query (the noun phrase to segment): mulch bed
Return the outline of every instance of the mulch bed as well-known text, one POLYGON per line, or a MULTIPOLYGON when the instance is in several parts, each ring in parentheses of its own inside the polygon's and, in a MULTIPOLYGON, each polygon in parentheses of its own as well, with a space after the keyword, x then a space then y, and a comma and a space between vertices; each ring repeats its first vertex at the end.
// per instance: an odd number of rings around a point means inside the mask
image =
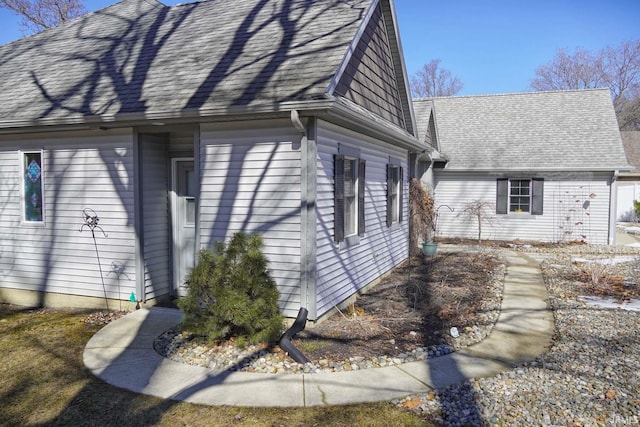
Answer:
POLYGON ((497 256, 488 252, 482 253, 450 252, 438 254, 435 258, 416 258, 396 269, 369 292, 358 297, 354 304, 327 319, 300 332, 293 341, 312 362, 322 359, 345 360, 354 355, 364 357, 391 356, 410 351, 416 348, 451 343, 450 329, 454 326, 460 330, 484 321, 483 313, 486 300, 492 297, 492 280, 502 264, 497 256))

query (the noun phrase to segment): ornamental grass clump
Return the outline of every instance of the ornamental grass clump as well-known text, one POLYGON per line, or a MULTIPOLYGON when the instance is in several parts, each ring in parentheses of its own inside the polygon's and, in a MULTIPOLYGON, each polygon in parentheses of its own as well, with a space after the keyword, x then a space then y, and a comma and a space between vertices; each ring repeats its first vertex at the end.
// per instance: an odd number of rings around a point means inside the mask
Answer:
POLYGON ((239 342, 264 343, 273 342, 279 337, 283 323, 283 318, 279 311, 278 304, 279 294, 275 282, 271 277, 267 268, 268 261, 262 252, 263 244, 262 240, 258 235, 248 236, 243 233, 236 233, 228 244, 221 242, 216 243, 214 251, 204 250, 200 252, 198 262, 187 278, 188 295, 178 303, 184 314, 182 329, 198 335, 207 337, 210 342, 222 339, 234 338, 239 342))

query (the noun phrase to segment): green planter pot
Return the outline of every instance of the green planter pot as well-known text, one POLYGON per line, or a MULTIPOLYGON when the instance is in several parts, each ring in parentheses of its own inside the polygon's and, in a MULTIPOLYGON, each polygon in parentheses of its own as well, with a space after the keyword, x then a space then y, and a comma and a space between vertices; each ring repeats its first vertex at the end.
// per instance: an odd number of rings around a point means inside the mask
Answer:
POLYGON ((436 254, 437 248, 437 243, 431 242, 424 242, 422 245, 422 250, 425 256, 433 256, 436 254))

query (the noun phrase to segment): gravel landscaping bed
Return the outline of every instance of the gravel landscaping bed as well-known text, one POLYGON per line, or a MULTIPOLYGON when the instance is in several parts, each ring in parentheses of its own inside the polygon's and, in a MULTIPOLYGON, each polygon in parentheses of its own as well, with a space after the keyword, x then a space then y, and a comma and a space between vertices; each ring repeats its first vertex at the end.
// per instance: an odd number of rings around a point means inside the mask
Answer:
MULTIPOLYGON (((579 299, 581 295, 616 296, 620 301, 640 298, 637 282, 640 274, 639 252, 634 248, 578 245, 542 248, 525 245, 517 245, 509 249, 524 252, 539 260, 549 295, 549 303, 555 319, 555 333, 553 342, 547 353, 524 365, 490 378, 475 379, 447 389, 397 400, 392 404, 418 414, 430 424, 452 426, 640 426, 640 312, 617 309, 603 309, 589 305, 579 299), (604 263, 614 255, 619 263, 604 263), (596 260, 592 267, 585 260, 596 260), (595 280, 599 286, 588 283, 595 280)), ((435 357, 454 351, 450 336, 440 344, 428 347, 417 346, 413 351, 376 358, 353 357, 348 360, 325 359, 306 365, 296 364, 282 353, 271 349, 252 347, 240 350, 234 347, 210 349, 196 345, 186 345, 188 339, 174 330, 168 332, 155 343, 158 351, 177 361, 200 364, 218 369, 235 369, 272 373, 294 373, 361 369, 435 357)), ((492 328, 486 323, 463 329, 457 347, 462 347, 483 339, 492 328)), ((457 250, 477 252, 478 248, 457 246, 457 250)), ((489 252, 502 250, 494 247, 480 249, 489 252)), ((492 312, 492 323, 497 317, 497 310, 492 312)), ((501 286, 496 285, 495 292, 501 292, 501 286)))
MULTIPOLYGON (((640 425, 640 313, 618 309, 599 309, 578 301, 577 297, 585 285, 574 280, 575 266, 566 251, 560 250, 541 264, 550 297, 550 305, 554 313, 556 328, 553 344, 546 354, 523 366, 490 378, 477 379, 445 390, 418 396, 411 396, 392 403, 419 413, 427 420, 437 425, 458 426, 533 426, 627 426, 640 425)), ((607 276, 638 277, 637 262, 608 266, 607 276)), ((581 254, 595 255, 593 251, 582 250, 581 254)), ((602 250, 598 250, 595 258, 601 259, 602 250)))
POLYGON ((499 257, 486 254, 471 255, 462 251, 453 251, 439 256, 433 263, 400 267, 369 293, 360 297, 352 309, 354 314, 340 312, 325 321, 298 334, 294 343, 311 361, 305 364, 296 363, 278 347, 251 345, 238 348, 233 341, 209 344, 175 327, 162 334, 155 342, 155 351, 173 361, 216 369, 274 374, 291 374, 348 371, 396 365, 445 355, 483 340, 491 331, 498 317, 501 303, 505 266, 499 257), (435 304, 440 310, 451 310, 451 304, 437 298, 443 294, 456 292, 460 292, 459 313, 463 313, 461 305, 465 305, 465 320, 450 318, 443 320, 429 313, 435 304), (474 294, 466 294, 452 283, 448 287, 446 280, 460 283, 464 287, 475 287, 480 300, 473 299, 474 294), (457 267, 463 260, 467 263, 466 269, 457 267), (415 305, 416 295, 420 296, 420 304, 415 305), (457 327, 453 337, 451 327, 457 327), (459 278, 451 270, 458 270, 459 278))

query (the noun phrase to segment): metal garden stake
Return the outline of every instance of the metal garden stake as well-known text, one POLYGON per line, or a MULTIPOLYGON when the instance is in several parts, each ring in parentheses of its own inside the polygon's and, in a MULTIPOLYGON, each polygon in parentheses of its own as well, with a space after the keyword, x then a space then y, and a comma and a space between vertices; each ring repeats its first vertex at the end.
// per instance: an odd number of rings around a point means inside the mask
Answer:
POLYGON ((83 219, 84 223, 81 227, 79 231, 82 232, 85 227, 88 227, 92 234, 100 275, 102 283, 106 306, 107 310, 109 310, 108 300, 104 278, 102 271, 100 259, 97 244, 95 233, 96 228, 100 230, 103 234, 106 239, 107 235, 104 231, 101 226, 98 225, 99 221, 99 217, 95 211, 89 208, 83 209, 83 219))

